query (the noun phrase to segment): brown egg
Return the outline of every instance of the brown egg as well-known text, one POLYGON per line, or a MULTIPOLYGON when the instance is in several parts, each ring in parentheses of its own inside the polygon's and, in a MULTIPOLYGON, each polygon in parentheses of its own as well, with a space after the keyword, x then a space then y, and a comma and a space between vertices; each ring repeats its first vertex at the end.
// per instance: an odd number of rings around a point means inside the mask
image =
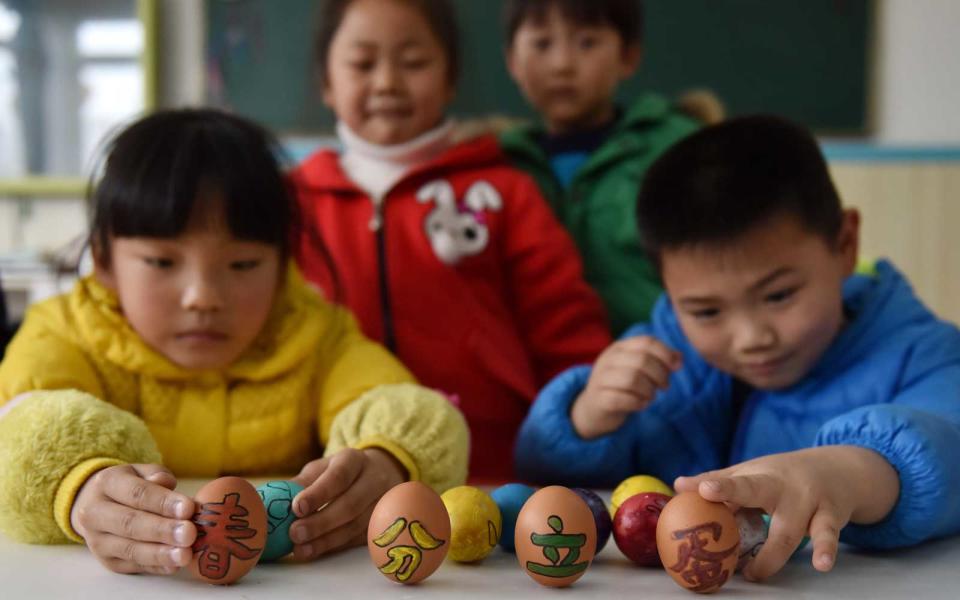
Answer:
POLYGON ((384 494, 375 507, 368 525, 367 545, 372 562, 382 574, 392 581, 408 584, 415 584, 432 574, 442 563, 450 546, 451 524, 447 510, 440 496, 428 486, 420 482, 412 481, 397 485, 384 494))
POLYGON ((190 567, 194 576, 210 584, 230 584, 242 577, 255 566, 265 546, 267 531, 267 520, 265 508, 254 486, 241 477, 222 477, 206 484, 196 494, 197 511, 192 518, 197 527, 198 536, 193 546, 194 555, 190 567))
POLYGON ((738 524, 732 511, 723 504, 710 502, 704 499, 697 492, 686 492, 673 497, 662 510, 657 527, 657 547, 664 568, 679 585, 695 592, 712 593, 724 585, 733 573, 738 561, 740 537, 738 524))
POLYGON ((591 510, 581 497, 571 490, 561 486, 549 486, 534 493, 523 506, 517 517, 514 538, 517 558, 523 571, 540 584, 551 587, 564 587, 570 585, 580 578, 592 561, 596 545, 596 524, 591 510))

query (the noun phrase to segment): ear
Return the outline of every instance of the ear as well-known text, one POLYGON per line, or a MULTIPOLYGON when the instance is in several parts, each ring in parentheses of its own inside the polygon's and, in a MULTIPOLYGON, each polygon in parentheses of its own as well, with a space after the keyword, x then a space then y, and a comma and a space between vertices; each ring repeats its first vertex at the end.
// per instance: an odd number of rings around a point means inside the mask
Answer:
POLYGON ((518 66, 514 46, 512 43, 504 48, 504 59, 507 70, 510 76, 515 82, 519 82, 517 70, 518 66))
POLYGON ((859 255, 860 215, 857 209, 850 208, 843 211, 841 227, 836 242, 836 251, 841 257, 845 277, 852 275, 855 271, 859 255))
POLYGON ((643 55, 643 49, 640 43, 634 42, 624 46, 621 51, 620 72, 620 77, 623 81, 633 76, 641 64, 643 55))
POLYGON ((117 292, 116 277, 110 264, 110 260, 106 258, 103 251, 98 242, 91 241, 91 251, 93 259, 93 274, 97 281, 112 291, 117 292))

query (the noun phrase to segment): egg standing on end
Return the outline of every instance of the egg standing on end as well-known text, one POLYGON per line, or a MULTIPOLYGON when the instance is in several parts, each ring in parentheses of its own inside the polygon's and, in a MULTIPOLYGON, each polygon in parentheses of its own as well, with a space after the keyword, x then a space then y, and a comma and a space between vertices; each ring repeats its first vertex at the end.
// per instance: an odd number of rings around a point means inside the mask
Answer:
POLYGON ((197 511, 193 518, 198 533, 193 548, 194 555, 190 567, 194 576, 208 583, 225 585, 232 583, 244 576, 256 565, 265 546, 267 531, 267 518, 263 503, 253 485, 240 477, 222 477, 206 484, 195 495, 197 511))
POLYGON ((733 574, 739 558, 740 537, 738 524, 733 513, 726 505, 705 500, 697 492, 686 492, 673 497, 664 507, 659 517, 656 534, 658 551, 665 570, 679 585, 694 592, 705 593, 715 592, 726 583, 733 574))

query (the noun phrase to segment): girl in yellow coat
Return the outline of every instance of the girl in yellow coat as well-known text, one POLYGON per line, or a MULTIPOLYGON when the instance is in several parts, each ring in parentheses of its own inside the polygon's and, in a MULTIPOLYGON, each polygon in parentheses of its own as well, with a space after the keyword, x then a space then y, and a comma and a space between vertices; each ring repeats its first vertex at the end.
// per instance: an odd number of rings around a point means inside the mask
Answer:
POLYGON ((211 477, 226 473, 264 475, 300 471, 295 479, 307 488, 293 500, 297 519, 290 531, 296 558, 311 559, 334 549, 363 542, 372 506, 389 487, 406 479, 420 479, 440 492, 465 481, 469 436, 462 415, 442 396, 415 384, 409 372, 383 348, 362 336, 348 311, 319 297, 288 264, 291 239, 298 235, 295 207, 269 135, 249 122, 217 111, 185 110, 154 114, 132 125, 113 141, 92 198, 91 244, 96 268, 69 293, 31 307, 0 368, 0 529, 13 538, 29 542, 83 541, 108 568, 121 572, 172 573, 189 563, 195 535, 193 500, 175 491, 176 476, 211 477))

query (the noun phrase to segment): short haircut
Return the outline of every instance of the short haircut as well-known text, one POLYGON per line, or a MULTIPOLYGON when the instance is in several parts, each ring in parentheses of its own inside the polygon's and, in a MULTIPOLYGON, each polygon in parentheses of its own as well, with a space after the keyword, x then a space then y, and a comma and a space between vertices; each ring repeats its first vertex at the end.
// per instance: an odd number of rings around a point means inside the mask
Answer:
POLYGON ((637 219, 642 242, 650 257, 659 267, 662 250, 705 244, 727 243, 780 215, 795 216, 805 228, 832 244, 840 231, 843 217, 841 203, 816 140, 806 129, 777 116, 757 115, 736 118, 703 129, 682 140, 661 156, 648 170, 638 196, 637 219))
MULTIPOLYGON (((459 31, 455 10, 451 0, 398 0, 405 2, 422 15, 444 51, 447 59, 447 71, 448 81, 452 85, 457 82, 460 68, 459 31)), ((314 43, 314 56, 321 83, 327 85, 327 63, 332 42, 350 5, 355 0, 325 0, 321 5, 314 43)))
POLYGON ((608 26, 616 30, 625 45, 642 44, 643 38, 644 14, 642 0, 505 0, 502 17, 505 34, 506 47, 511 47, 516 33, 525 20, 542 21, 551 7, 557 7, 568 20, 586 25, 597 26, 608 26))
POLYGON ((251 121, 214 109, 182 109, 158 112, 138 120, 120 132, 107 146, 100 172, 94 175, 88 197, 91 210, 90 238, 101 260, 110 260, 110 237, 139 237, 170 238, 182 235, 200 204, 218 202, 217 208, 223 211, 223 221, 233 236, 239 239, 261 242, 276 247, 283 259, 291 255, 291 239, 297 239, 299 224, 296 198, 279 159, 281 148, 269 132, 251 121))

